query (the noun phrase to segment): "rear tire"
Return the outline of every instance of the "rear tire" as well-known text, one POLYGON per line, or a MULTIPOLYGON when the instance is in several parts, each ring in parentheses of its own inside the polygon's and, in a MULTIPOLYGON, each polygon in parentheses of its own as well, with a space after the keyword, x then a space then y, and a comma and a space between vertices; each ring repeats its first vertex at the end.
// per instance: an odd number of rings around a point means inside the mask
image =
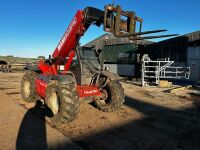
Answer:
POLYGON ((46 97, 45 101, 47 105, 50 109, 53 115, 51 118, 51 120, 54 124, 65 123, 73 121, 77 116, 80 110, 80 107, 79 109, 80 103, 79 98, 76 92, 76 90, 75 83, 65 84, 60 84, 58 81, 54 80, 49 83, 49 84, 46 91, 46 97))
POLYGON ((39 100, 39 98, 36 93, 35 88, 35 83, 36 73, 34 72, 30 72, 32 71, 28 72, 23 76, 21 84, 21 91, 22 99, 27 102, 29 103, 33 102, 37 102, 35 101, 39 100))
POLYGON ((99 100, 95 101, 95 103, 98 109, 105 112, 112 112, 118 110, 123 105, 124 101, 125 93, 124 95, 124 90, 120 82, 118 81, 109 81, 106 86, 104 90, 106 91, 107 95, 107 99, 105 100, 99 100))

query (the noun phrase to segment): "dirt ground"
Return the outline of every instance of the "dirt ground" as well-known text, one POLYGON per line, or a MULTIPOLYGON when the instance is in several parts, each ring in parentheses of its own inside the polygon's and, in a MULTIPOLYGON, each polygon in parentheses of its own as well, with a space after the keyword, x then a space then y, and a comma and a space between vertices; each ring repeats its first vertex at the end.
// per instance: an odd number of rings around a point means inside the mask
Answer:
POLYGON ((46 149, 52 150, 65 149, 67 146, 67 150, 83 150, 78 145, 74 143, 71 139, 64 135, 56 129, 55 129, 48 125, 45 121, 45 116, 44 114, 42 119, 42 117, 38 117, 32 113, 39 110, 41 114, 44 113, 42 106, 40 101, 37 102, 35 106, 28 110, 28 111, 19 105, 12 99, 7 95, 1 91, 0 92, 0 103, 1 101, 0 110, 0 127, 1 131, 0 138, 0 150, 48 150, 46 149), (10 107, 5 107, 5 106, 9 106, 10 107))
MULTIPOLYGON (((141 87, 128 83, 122 82, 126 94, 125 103, 121 109, 115 112, 109 113, 102 112, 98 110, 90 104, 81 104, 81 110, 76 120, 71 123, 61 125, 56 128, 70 138, 77 144, 84 149, 93 150, 93 149, 98 150, 134 150, 132 149, 141 150, 150 150, 148 149, 157 150, 199 150, 200 148, 200 97, 189 94, 178 95, 170 94, 168 89, 153 87, 141 87)), ((20 93, 20 83, 23 73, 0 73, 0 89, 19 104, 25 107, 27 111, 34 107, 34 104, 29 104, 22 101, 20 93)), ((41 117, 41 112, 33 112, 36 116, 41 117)), ((51 125, 48 119, 45 120, 51 125)))

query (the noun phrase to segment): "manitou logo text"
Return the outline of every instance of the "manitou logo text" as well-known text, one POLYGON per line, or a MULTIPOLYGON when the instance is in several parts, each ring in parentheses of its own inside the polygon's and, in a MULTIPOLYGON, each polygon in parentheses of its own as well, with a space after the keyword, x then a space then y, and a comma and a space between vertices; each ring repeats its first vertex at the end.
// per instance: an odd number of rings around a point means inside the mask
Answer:
POLYGON ((97 90, 92 90, 90 91, 84 91, 84 94, 90 94, 97 93, 99 91, 97 90))
POLYGON ((70 25, 64 35, 60 42, 59 41, 58 47, 58 51, 60 51, 60 50, 64 44, 66 40, 71 32, 77 21, 76 16, 72 21, 70 25))

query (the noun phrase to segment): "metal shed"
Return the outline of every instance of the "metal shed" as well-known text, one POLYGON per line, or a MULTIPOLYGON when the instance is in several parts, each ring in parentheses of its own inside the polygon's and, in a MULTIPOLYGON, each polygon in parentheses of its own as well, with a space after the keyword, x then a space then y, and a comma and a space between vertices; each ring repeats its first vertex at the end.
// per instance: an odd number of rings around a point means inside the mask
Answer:
POLYGON ((191 71, 190 78, 191 80, 195 81, 199 81, 200 79, 200 31, 196 31, 198 32, 195 32, 184 35, 170 39, 148 45, 145 46, 145 53, 149 54, 150 57, 155 60, 160 59, 168 58, 171 60, 176 62, 175 65, 184 66, 189 66, 191 71))

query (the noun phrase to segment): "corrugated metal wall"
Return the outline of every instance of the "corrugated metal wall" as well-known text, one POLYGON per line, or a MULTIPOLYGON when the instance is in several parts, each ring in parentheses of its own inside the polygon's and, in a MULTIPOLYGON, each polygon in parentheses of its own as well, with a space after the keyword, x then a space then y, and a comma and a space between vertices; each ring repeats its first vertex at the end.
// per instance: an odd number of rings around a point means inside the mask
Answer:
POLYGON ((166 58, 170 58, 170 60, 177 62, 174 65, 180 64, 178 65, 183 67, 187 66, 190 67, 190 80, 197 81, 199 81, 200 79, 200 31, 199 31, 181 36, 174 38, 166 40, 156 43, 146 46, 145 47, 145 51, 148 55, 149 53, 150 58, 154 60, 166 58))
POLYGON ((187 38, 183 37, 182 38, 174 39, 169 40, 160 42, 155 44, 150 45, 146 47, 147 52, 152 59, 165 58, 170 58, 170 60, 178 62, 184 62, 186 61, 187 51, 187 38))
POLYGON ((190 46, 189 48, 188 46, 187 53, 187 64, 190 68, 191 72, 190 79, 194 81, 200 81, 200 46, 190 46))
POLYGON ((120 44, 116 45, 105 45, 103 49, 103 58, 105 61, 105 63, 117 63, 117 59, 120 53, 128 52, 132 52, 138 50, 138 46, 134 44, 120 44))
POLYGON ((195 32, 181 36, 166 40, 156 43, 151 44, 146 46, 145 49, 146 51, 152 59, 164 58, 168 58, 169 56, 170 60, 172 60, 176 62, 186 62, 187 60, 187 47, 195 45, 200 45, 200 31, 196 31, 198 32, 195 32))

